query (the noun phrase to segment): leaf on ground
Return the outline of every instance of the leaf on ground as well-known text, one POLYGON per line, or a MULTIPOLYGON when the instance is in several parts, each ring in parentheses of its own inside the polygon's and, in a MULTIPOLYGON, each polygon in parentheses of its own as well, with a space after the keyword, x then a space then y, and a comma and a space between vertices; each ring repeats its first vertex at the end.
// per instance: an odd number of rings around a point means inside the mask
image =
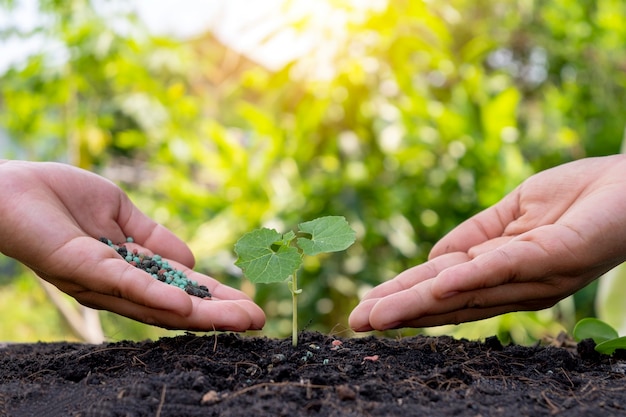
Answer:
POLYGON ((596 345, 595 350, 599 352, 604 354, 611 355, 618 349, 626 349, 626 336, 622 336, 614 339, 607 340, 596 345))
POLYGON ((306 255, 314 255, 325 252, 334 252, 344 250, 354 243, 356 234, 343 216, 327 216, 299 224, 299 231, 310 234, 311 238, 301 237, 297 239, 297 243, 306 255))
POLYGON ((573 335, 576 340, 579 341, 590 338, 597 344, 613 339, 618 338, 618 333, 612 326, 598 319, 592 318, 584 318, 577 323, 573 331, 573 335))
POLYGON ((272 229, 262 228, 245 234, 235 243, 235 248, 238 258, 235 264, 242 269, 246 277, 254 283, 268 283, 284 281, 298 269, 302 262, 302 257, 297 248, 285 244, 288 239, 284 239, 283 235, 272 229))

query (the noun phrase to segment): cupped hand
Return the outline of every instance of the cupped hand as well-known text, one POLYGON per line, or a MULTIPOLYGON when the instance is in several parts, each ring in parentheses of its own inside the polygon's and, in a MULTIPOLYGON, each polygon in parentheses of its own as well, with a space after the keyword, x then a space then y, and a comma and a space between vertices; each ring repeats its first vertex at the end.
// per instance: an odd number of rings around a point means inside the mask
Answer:
POLYGON ((4 190, 0 204, 0 252, 25 264, 43 278, 78 300, 81 304, 98 309, 105 309, 142 322, 173 329, 241 331, 262 328, 266 319, 263 312, 244 292, 223 285, 211 277, 192 271, 195 261, 190 249, 170 231, 144 215, 115 184, 97 175, 64 164, 14 161, 0 162, 0 189, 4 190), (208 287, 212 295, 211 299, 201 299, 157 280, 123 260, 113 248, 99 241, 98 237, 106 237, 115 242, 123 242, 131 235, 138 244, 133 246, 147 254, 156 253, 168 260, 172 266, 185 272, 188 278, 208 287))
POLYGON ((478 320, 508 312, 547 308, 585 286, 604 273, 626 260, 626 155, 616 155, 611 157, 589 158, 562 165, 532 176, 499 202, 456 227, 433 247, 427 262, 402 272, 395 278, 376 287, 365 296, 349 317, 350 326, 357 331, 378 330, 402 327, 424 327, 478 320))

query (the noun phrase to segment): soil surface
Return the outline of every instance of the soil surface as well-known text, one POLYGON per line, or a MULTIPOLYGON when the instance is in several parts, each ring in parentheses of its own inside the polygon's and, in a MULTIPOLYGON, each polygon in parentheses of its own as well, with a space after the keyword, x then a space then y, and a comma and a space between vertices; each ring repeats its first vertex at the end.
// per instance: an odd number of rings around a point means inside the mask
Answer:
POLYGON ((626 416, 626 361, 623 355, 611 357, 596 355, 591 341, 560 346, 502 346, 494 336, 481 343, 442 337, 415 337, 400 339, 387 339, 370 337, 344 339, 306 332, 301 335, 299 347, 292 347, 290 339, 273 339, 225 334, 210 336, 187 335, 144 342, 120 342, 95 345, 66 343, 12 344, 0 348, 0 416, 73 416, 96 417, 134 416, 537 416, 626 416))

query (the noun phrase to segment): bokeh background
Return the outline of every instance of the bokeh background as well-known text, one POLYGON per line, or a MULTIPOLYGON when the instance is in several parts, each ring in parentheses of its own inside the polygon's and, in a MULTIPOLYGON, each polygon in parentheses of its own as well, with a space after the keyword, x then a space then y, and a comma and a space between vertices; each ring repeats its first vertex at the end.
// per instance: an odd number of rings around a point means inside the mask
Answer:
MULTIPOLYGON (((268 323, 262 334, 277 338, 290 334, 291 301, 286 284, 252 286, 234 265, 233 243, 246 231, 263 225, 285 231, 304 221, 328 214, 345 215, 358 233, 357 243, 346 252, 308 260, 301 281, 300 328, 350 336, 346 318, 364 291, 425 260, 432 245, 456 224, 494 203, 532 173, 579 158, 619 153, 626 122, 626 2, 619 0, 306 0, 227 0, 170 2, 85 0, 0 0, 0 158, 61 161, 99 173, 120 185, 143 211, 175 232, 190 245, 197 259, 197 269, 249 293, 267 311, 268 323)), ((89 312, 43 284, 26 267, 0 256, 0 341, 139 339, 176 334, 104 312, 89 312), (84 329, 102 326, 100 337, 84 329)), ((477 338, 498 334, 502 339, 526 344, 570 329, 578 318, 596 315, 616 318, 623 302, 606 299, 615 291, 599 291, 595 283, 550 309, 529 313, 513 313, 466 325, 386 332, 391 337, 422 332, 477 338)))

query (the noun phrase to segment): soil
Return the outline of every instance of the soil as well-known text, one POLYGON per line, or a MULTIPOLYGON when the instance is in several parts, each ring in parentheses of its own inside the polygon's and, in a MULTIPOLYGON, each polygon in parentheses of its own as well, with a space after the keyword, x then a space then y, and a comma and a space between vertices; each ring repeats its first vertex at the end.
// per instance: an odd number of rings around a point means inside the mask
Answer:
POLYGON ((626 416, 626 355, 602 356, 596 353, 590 340, 576 344, 561 340, 560 346, 504 346, 494 337, 481 342, 422 336, 399 339, 369 337, 344 339, 311 332, 303 332, 298 347, 292 347, 290 339, 273 339, 225 333, 199 336, 189 334, 155 341, 106 343, 101 345, 62 343, 14 344, 0 348, 0 416, 73 416, 96 417, 135 416, 510 416, 626 416))

